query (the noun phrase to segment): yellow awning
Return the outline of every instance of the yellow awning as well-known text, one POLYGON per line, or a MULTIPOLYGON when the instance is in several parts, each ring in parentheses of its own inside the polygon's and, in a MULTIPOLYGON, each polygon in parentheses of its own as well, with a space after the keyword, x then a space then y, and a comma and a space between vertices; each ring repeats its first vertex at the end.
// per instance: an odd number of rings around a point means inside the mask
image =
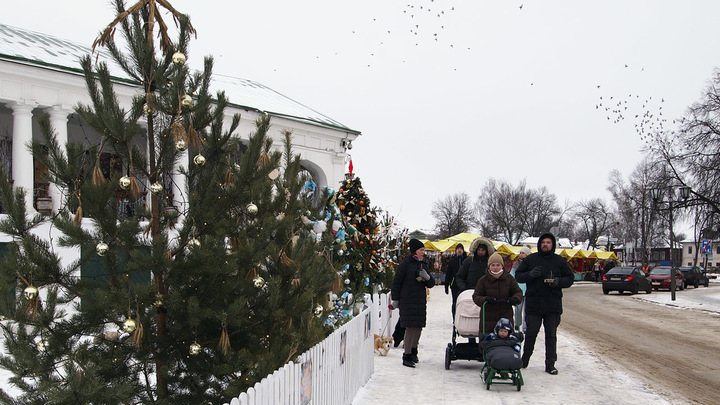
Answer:
POLYGON ((616 260, 618 259, 615 253, 611 251, 609 252, 596 251, 595 253, 598 259, 603 260, 616 260))

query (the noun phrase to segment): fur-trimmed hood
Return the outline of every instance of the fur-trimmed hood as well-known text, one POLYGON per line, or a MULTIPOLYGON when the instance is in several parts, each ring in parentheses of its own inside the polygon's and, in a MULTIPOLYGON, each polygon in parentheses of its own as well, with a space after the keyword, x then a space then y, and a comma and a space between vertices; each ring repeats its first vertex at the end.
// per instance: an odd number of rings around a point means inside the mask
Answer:
POLYGON ((482 244, 486 245, 487 249, 487 257, 490 257, 497 250, 495 250, 493 242, 487 238, 483 237, 478 237, 472 241, 468 254, 474 256, 477 250, 478 244, 482 244))

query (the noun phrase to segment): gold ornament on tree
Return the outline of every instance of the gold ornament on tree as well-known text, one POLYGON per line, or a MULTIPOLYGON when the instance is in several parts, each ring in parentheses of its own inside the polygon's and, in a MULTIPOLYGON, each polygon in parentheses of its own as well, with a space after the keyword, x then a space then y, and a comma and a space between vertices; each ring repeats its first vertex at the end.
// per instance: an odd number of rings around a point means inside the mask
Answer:
POLYGON ((24 290, 23 293, 24 297, 29 301, 36 299, 38 295, 38 288, 32 285, 28 285, 24 290))
POLYGON ((24 298, 28 301, 26 306, 25 313, 31 320, 35 320, 40 309, 40 302, 38 294, 38 289, 32 283, 32 277, 29 283, 18 271, 17 276, 26 284, 26 288, 24 289, 23 294, 24 298))
POLYGON ((193 101, 192 96, 186 94, 182 96, 181 101, 182 106, 188 107, 192 105, 193 101))
POLYGON ((315 316, 319 317, 320 316, 323 314, 324 309, 322 305, 318 304, 314 309, 314 312, 315 316))
POLYGON ((278 169, 276 168, 274 169, 268 173, 268 177, 272 180, 274 180, 278 178, 280 173, 278 169))
POLYGON ((186 61, 186 56, 181 52, 175 52, 172 56, 172 62, 177 65, 183 65, 186 61))
POLYGON ((202 347, 196 342, 195 342, 191 344, 189 348, 189 354, 192 355, 196 355, 200 353, 202 349, 202 347))
POLYGON ((175 149, 181 152, 187 150, 188 146, 186 141, 184 140, 177 140, 175 143, 175 149))
POLYGON ((127 333, 132 333, 136 330, 137 326, 137 324, 134 319, 129 318, 124 321, 122 326, 122 330, 127 333))
POLYGON ((246 212, 247 210, 248 214, 253 215, 257 214, 258 210, 258 207, 253 203, 248 203, 246 207, 246 212))
POLYGON ((163 192, 163 185, 159 182, 155 182, 150 185, 150 190, 152 194, 159 194, 163 192))
POLYGON ((109 246, 107 243, 100 241, 96 246, 96 253, 100 256, 105 256, 109 251, 109 246))
POLYGON ((261 288, 265 285, 265 281, 263 277, 259 276, 258 276, 253 279, 253 283, 256 288, 261 288))
POLYGON ((130 177, 128 176, 122 176, 119 180, 119 185, 121 189, 126 190, 130 188, 132 181, 130 177))
POLYGON ((198 166, 202 166, 205 164, 206 160, 204 156, 200 154, 199 154, 195 156, 193 160, 196 165, 198 166))

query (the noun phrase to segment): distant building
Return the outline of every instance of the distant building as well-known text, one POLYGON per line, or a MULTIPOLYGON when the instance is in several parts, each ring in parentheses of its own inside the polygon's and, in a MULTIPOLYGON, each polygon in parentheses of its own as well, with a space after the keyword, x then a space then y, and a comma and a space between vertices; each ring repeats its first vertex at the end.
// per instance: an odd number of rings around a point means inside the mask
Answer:
POLYGON ((702 241, 682 241, 682 265, 687 266, 695 266, 695 265, 707 268, 715 267, 720 265, 720 239, 711 240, 710 247, 707 254, 702 253, 702 241))
MULTIPOLYGON (((26 146, 32 139, 41 137, 36 118, 40 114, 48 114, 62 146, 68 141, 97 145, 98 135, 72 110, 78 103, 91 104, 79 62, 81 56, 91 54, 91 47, 49 35, 0 24, 0 163, 9 175, 14 187, 22 187, 28 191, 27 211, 57 212, 62 203, 61 191, 43 179, 45 168, 33 158, 26 146)), ((263 112, 272 116, 270 136, 275 139, 274 149, 281 149, 283 141, 282 130, 292 130, 293 151, 300 155, 303 168, 310 174, 320 189, 324 186, 337 187, 344 177, 346 149, 361 133, 336 121, 257 82, 231 77, 214 75, 212 92, 224 90, 231 104, 226 110, 226 121, 229 125, 234 114, 242 112, 242 120, 234 135, 245 140, 255 129, 255 121, 263 112)), ((141 91, 140 83, 136 82, 114 65, 105 49, 98 49, 95 54, 100 61, 107 61, 116 83, 115 91, 123 108, 129 110, 131 99, 141 91)), ((108 152, 103 154, 101 165, 117 165, 121 169, 128 162, 119 162, 108 152)), ((185 183, 173 176, 174 194, 179 196, 185 183)), ((170 200, 175 204, 183 204, 181 198, 170 200)))

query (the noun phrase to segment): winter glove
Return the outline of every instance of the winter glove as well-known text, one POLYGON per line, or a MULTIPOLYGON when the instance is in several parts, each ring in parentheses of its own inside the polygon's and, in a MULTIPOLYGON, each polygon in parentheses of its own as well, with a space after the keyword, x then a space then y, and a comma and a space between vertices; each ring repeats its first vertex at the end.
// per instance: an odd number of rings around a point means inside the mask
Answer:
POLYGON ((392 308, 395 309, 395 308, 399 308, 399 300, 392 300, 391 303, 392 308))
POLYGON ((428 274, 426 270, 423 269, 418 272, 418 276, 416 279, 416 280, 421 282, 423 281, 427 281, 430 279, 430 275, 428 274))
POLYGON ((518 298, 514 297, 510 297, 507 299, 509 304, 513 305, 517 305, 520 304, 520 300, 518 298))
POLYGON ((537 278, 541 276, 542 274, 542 268, 538 266, 539 267, 535 267, 529 272, 529 276, 532 278, 537 278))
POLYGON ((489 303, 492 303, 497 301, 497 299, 498 298, 489 296, 487 297, 486 297, 485 301, 489 303))
POLYGON ((546 283, 551 287, 556 287, 559 285, 560 281, 561 280, 557 277, 551 279, 547 279, 546 283))

